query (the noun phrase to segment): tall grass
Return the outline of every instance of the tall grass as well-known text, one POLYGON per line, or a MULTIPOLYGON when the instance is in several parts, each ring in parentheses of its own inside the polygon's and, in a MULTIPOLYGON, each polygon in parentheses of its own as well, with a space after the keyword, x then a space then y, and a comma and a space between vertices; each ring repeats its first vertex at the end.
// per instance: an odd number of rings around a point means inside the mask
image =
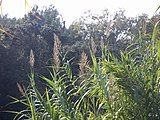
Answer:
POLYGON ((27 109, 17 112, 11 111, 16 114, 14 119, 43 120, 125 120, 129 119, 138 120, 155 120, 160 119, 160 41, 157 37, 159 33, 159 20, 155 25, 151 40, 150 42, 143 40, 144 32, 139 34, 139 39, 134 41, 136 42, 127 47, 125 51, 120 51, 120 56, 116 57, 109 52, 103 41, 101 41, 101 48, 102 54, 101 58, 97 58, 95 54, 96 52, 96 46, 93 40, 91 40, 91 47, 90 52, 91 60, 92 61, 88 62, 88 57, 83 51, 79 63, 79 77, 74 77, 70 66, 70 62, 61 63, 60 56, 60 42, 57 36, 55 35, 54 45, 53 52, 53 66, 50 66, 50 79, 45 76, 39 76, 45 81, 46 85, 45 92, 43 92, 37 88, 34 75, 34 55, 31 49, 30 55, 30 59, 31 73, 29 77, 30 81, 30 85, 26 88, 17 83, 19 90, 23 96, 21 100, 12 97, 15 101, 10 104, 19 102, 26 105, 27 109))

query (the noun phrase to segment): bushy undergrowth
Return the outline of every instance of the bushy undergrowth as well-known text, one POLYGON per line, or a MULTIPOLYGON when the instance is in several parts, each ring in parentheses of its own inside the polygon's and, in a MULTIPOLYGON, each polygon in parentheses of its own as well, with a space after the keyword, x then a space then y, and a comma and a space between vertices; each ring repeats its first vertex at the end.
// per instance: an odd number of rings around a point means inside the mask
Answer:
POLYGON ((139 39, 135 40, 131 45, 127 47, 125 51, 120 51, 120 56, 116 57, 112 54, 109 51, 102 41, 101 44, 101 48, 102 56, 97 58, 95 54, 96 52, 96 47, 94 42, 92 39, 90 50, 91 61, 88 60, 88 57, 83 51, 80 61, 76 63, 79 64, 79 76, 73 76, 72 71, 69 60, 65 62, 61 62, 60 57, 60 41, 56 36, 55 38, 53 60, 53 66, 49 66, 50 79, 44 76, 39 76, 44 80, 45 84, 45 91, 43 92, 36 86, 34 68, 34 55, 32 49, 30 56, 31 73, 29 77, 30 79, 30 84, 28 87, 18 84, 19 91, 23 94, 22 99, 17 99, 12 97, 15 101, 12 103, 21 103, 26 105, 27 109, 18 112, 10 111, 17 114, 14 119, 41 120, 111 120, 115 119, 120 120, 126 120, 130 119, 137 120, 153 120, 160 119, 160 88, 159 84, 160 80, 160 40, 158 39, 159 31, 159 23, 158 21, 156 25, 155 25, 151 40, 147 41, 144 39, 145 35, 143 34, 139 34, 139 39))

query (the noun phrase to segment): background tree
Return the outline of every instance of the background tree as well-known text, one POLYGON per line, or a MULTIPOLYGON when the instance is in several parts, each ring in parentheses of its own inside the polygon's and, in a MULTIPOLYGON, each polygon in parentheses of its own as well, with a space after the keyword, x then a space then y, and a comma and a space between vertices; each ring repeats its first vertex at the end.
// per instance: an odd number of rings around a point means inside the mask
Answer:
MULTIPOLYGON (((62 32, 62 24, 61 17, 57 10, 56 10, 54 6, 51 6, 47 7, 43 10, 38 10, 37 6, 36 6, 32 8, 32 13, 30 12, 23 17, 18 19, 14 18, 8 18, 7 14, 6 16, 0 17, 1 25, 0 29, 1 28, 6 32, 1 32, 0 35, 0 74, 1 78, 0 79, 1 84, 0 87, 0 110, 8 109, 4 107, 10 100, 7 96, 7 95, 16 96, 20 96, 19 92, 18 91, 16 83, 19 82, 23 82, 27 84, 29 82, 28 79, 29 65, 28 60, 29 62, 29 53, 32 48, 34 52, 36 61, 35 68, 35 72, 42 71, 42 74, 46 74, 44 67, 50 64, 50 57, 52 54, 52 49, 54 41, 54 33, 55 33, 60 36, 61 36, 62 32)), ((0 112, 0 116, 4 116, 5 117, 0 119, 9 119, 9 115, 1 113, 0 112)), ((17 106, 16 108, 21 108, 17 106)))

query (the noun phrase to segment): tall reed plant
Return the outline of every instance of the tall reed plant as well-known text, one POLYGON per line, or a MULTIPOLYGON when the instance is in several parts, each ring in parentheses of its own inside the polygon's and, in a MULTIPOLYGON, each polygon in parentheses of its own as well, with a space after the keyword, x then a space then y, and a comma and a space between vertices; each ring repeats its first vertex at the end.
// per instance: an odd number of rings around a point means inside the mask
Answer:
POLYGON ((158 36, 159 32, 159 21, 155 24, 152 36, 151 41, 145 41, 143 33, 140 32, 139 37, 134 43, 127 47, 125 51, 120 51, 120 56, 115 56, 109 52, 109 51, 102 40, 100 45, 102 53, 100 58, 96 56, 96 46, 93 39, 91 43, 90 51, 91 61, 88 61, 88 57, 83 51, 79 63, 79 74, 77 77, 73 76, 69 61, 62 63, 60 59, 60 41, 56 35, 54 41, 53 56, 53 65, 49 66, 50 70, 50 78, 42 75, 39 77, 44 80, 45 84, 45 91, 43 92, 37 88, 34 75, 34 55, 31 49, 30 55, 30 59, 31 73, 29 77, 30 81, 30 85, 26 88, 17 83, 20 92, 21 92, 23 97, 20 100, 16 98, 12 97, 15 101, 11 103, 19 102, 26 105, 27 109, 17 112, 11 112, 16 113, 15 119, 42 120, 125 120, 129 119, 134 120, 149 120, 153 119, 156 120, 160 119, 160 41, 158 36))

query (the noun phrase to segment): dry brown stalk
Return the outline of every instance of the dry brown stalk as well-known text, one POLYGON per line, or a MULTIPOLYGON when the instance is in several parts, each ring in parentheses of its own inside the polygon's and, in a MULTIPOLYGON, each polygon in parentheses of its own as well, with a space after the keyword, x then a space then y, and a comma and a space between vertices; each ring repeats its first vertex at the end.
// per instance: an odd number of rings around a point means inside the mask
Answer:
POLYGON ((35 62, 33 50, 31 48, 30 53, 30 58, 29 62, 31 67, 34 67, 34 62, 35 62))
POLYGON ((59 56, 59 52, 61 47, 61 43, 57 35, 54 33, 54 41, 53 54, 53 63, 55 64, 57 71, 58 69, 58 68, 60 64, 59 56))
POLYGON ((23 95, 21 96, 25 96, 25 93, 23 89, 19 83, 17 83, 17 85, 19 92, 23 95))

